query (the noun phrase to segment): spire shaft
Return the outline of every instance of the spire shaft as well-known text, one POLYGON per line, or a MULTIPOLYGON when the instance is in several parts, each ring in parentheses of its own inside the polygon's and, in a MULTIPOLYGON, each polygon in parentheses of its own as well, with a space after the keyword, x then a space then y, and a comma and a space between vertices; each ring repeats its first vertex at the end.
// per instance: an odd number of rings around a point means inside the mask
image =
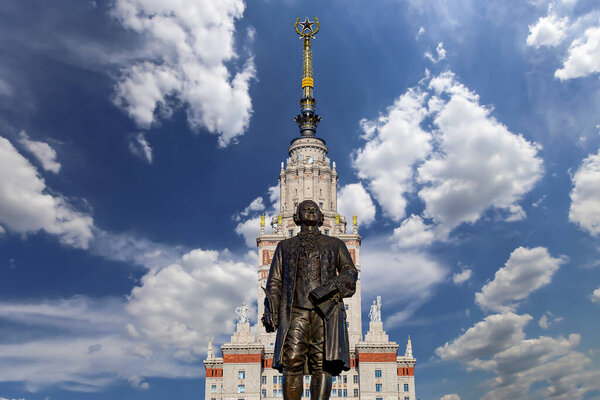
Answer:
POLYGON ((314 80, 313 77, 312 60, 311 41, 319 29, 319 22, 315 16, 315 22, 311 22, 307 17, 302 23, 298 17, 295 24, 295 30, 303 40, 303 56, 302 79, 302 97, 300 101, 301 113, 294 118, 299 126, 302 137, 314 137, 316 132, 316 128, 321 118, 315 112, 316 100, 313 95, 314 80), (314 30, 313 25, 317 25, 314 30))

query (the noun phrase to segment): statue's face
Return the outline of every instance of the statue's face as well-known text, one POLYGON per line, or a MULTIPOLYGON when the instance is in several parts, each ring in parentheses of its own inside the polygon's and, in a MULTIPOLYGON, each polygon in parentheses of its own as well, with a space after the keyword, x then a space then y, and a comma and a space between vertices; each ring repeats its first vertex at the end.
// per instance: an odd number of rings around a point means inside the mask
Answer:
POLYGON ((315 226, 318 224, 319 216, 319 210, 317 205, 313 202, 307 202, 302 204, 299 211, 299 215, 300 223, 307 225, 315 226))

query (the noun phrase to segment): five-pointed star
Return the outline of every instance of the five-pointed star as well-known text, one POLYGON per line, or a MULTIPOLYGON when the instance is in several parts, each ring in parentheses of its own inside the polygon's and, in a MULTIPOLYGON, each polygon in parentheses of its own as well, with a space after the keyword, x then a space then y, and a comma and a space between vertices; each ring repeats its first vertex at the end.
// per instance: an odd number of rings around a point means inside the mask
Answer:
POLYGON ((302 25, 302 30, 303 32, 307 30, 311 32, 312 32, 312 27, 315 23, 310 21, 307 16, 306 19, 302 22, 300 22, 301 27, 302 25))

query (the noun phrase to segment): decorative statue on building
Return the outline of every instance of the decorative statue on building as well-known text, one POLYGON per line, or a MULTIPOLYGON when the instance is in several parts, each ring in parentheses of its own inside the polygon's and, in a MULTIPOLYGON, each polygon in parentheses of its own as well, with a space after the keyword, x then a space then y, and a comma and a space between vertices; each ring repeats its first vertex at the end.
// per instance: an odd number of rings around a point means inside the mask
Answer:
POLYGON ((345 307, 342 298, 353 296, 356 286, 357 272, 346 246, 340 239, 320 234, 318 227, 323 224, 323 215, 317 204, 309 199, 299 204, 293 218, 295 223, 302 228, 297 236, 281 241, 278 245, 272 261, 265 291, 265 310, 262 321, 267 332, 277 332, 272 366, 284 374, 283 393, 284 400, 300 400, 303 393, 303 374, 311 374, 311 400, 328 400, 331 392, 331 376, 350 369, 350 359, 345 307))
POLYGON ((372 305, 371 305, 369 313, 370 321, 373 322, 381 322, 381 296, 377 296, 377 300, 376 301, 374 300, 372 305))
POLYGON ((248 313, 251 309, 247 307, 246 302, 242 303, 241 307, 236 308, 235 313, 237 314, 239 323, 247 323, 249 322, 248 313))

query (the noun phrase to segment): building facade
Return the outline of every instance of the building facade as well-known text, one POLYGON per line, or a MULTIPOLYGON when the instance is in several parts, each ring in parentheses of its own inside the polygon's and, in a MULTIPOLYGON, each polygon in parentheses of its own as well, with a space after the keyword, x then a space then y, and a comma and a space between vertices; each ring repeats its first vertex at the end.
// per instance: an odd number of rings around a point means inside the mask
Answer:
MULTIPOLYGON (((355 294, 350 298, 344 299, 346 309, 352 369, 333 379, 331 398, 371 400, 416 400, 415 393, 414 368, 416 360, 413 356, 410 337, 403 355, 398 355, 399 344, 388 339, 381 320, 381 298, 371 306, 369 314, 370 319, 368 332, 363 338, 361 308, 360 250, 361 242, 356 215, 352 217, 351 226, 348 230, 346 217, 337 213, 337 189, 338 177, 335 163, 328 158, 328 148, 324 140, 316 136, 316 128, 320 118, 315 112, 316 101, 313 96, 311 40, 319 29, 318 19, 313 23, 307 19, 303 22, 296 21, 296 31, 304 40, 301 112, 296 118, 300 131, 300 136, 293 139, 288 149, 288 159, 281 163, 278 179, 280 192, 280 213, 270 221, 271 229, 267 233, 265 217, 261 218, 257 242, 258 252, 257 285, 258 322, 255 336, 251 331, 245 305, 237 310, 239 320, 230 341, 221 346, 222 357, 217 356, 211 342, 204 363, 206 370, 206 400, 253 400, 282 398, 283 376, 272 365, 275 333, 267 333, 260 322, 264 309, 264 292, 271 262, 278 241, 297 235, 299 228, 292 219, 297 206, 303 200, 311 199, 318 204, 325 217, 320 233, 337 237, 345 242, 359 273, 355 294)), ((305 389, 303 397, 310 398, 310 376, 305 376, 305 389)))

